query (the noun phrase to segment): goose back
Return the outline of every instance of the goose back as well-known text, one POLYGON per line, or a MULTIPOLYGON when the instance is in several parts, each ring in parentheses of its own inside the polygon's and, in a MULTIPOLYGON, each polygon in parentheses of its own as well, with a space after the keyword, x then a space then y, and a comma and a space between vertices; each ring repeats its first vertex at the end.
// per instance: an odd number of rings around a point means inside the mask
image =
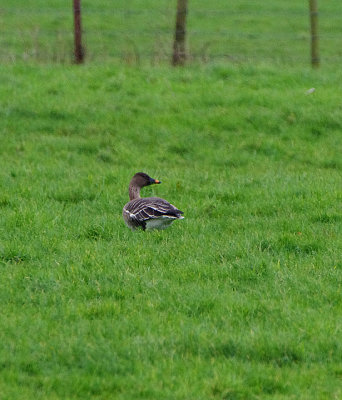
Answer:
POLYGON ((167 201, 161 198, 155 197, 151 197, 147 198, 140 198, 130 201, 124 206, 123 215, 125 222, 132 230, 140 227, 144 230, 146 229, 164 229, 172 223, 176 219, 183 219, 183 212, 178 209, 167 201))

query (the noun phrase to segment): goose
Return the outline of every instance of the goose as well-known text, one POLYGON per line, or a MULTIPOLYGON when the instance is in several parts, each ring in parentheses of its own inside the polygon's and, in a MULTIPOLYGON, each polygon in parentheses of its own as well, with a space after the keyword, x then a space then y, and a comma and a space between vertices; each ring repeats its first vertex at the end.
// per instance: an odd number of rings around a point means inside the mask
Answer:
POLYGON ((147 229, 164 229, 171 225, 174 220, 179 219, 183 219, 183 212, 178 209, 167 201, 158 197, 154 197, 140 198, 140 191, 142 187, 154 184, 160 184, 161 181, 152 178, 145 173, 141 172, 137 172, 132 178, 129 185, 129 197, 130 201, 123 207, 123 218, 127 226, 133 230, 140 228, 145 231, 147 229))

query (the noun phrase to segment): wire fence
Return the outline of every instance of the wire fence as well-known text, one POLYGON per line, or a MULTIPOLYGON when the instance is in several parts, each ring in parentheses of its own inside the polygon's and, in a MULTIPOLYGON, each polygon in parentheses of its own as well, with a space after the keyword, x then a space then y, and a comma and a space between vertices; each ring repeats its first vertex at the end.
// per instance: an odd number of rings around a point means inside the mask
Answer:
MULTIPOLYGON (((258 0, 253 8, 240 9, 236 4, 214 9, 215 0, 208 6, 203 2, 198 5, 189 3, 186 39, 187 62, 198 62, 205 63, 217 60, 233 62, 267 62, 293 64, 310 64, 310 25, 307 2, 297 2, 290 7, 276 7, 262 6, 263 2, 258 0)), ((131 64, 149 63, 154 64, 170 62, 172 58, 172 47, 176 13, 175 4, 162 2, 159 7, 148 8, 143 5, 136 8, 126 7, 117 8, 108 1, 103 8, 87 5, 82 8, 82 26, 85 61, 89 63, 116 62, 131 64)), ((68 2, 53 8, 43 4, 38 7, 19 7, 11 6, 8 0, 9 7, 0 7, 0 62, 72 63, 74 59, 74 37, 72 7, 68 2)), ((334 2, 328 6, 323 2, 319 14, 319 34, 322 63, 335 64, 342 62, 342 14, 334 2)))

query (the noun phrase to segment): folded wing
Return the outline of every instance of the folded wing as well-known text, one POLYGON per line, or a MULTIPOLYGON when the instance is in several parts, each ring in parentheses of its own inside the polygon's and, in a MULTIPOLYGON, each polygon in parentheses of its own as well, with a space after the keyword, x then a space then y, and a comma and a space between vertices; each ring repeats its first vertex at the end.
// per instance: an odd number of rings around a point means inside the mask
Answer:
POLYGON ((163 217, 167 217, 172 219, 176 219, 183 218, 182 216, 183 212, 178 209, 174 206, 165 200, 160 198, 154 197, 148 198, 142 198, 134 200, 128 203, 124 208, 130 213, 130 217, 135 220, 140 224, 147 220, 160 218, 163 217))

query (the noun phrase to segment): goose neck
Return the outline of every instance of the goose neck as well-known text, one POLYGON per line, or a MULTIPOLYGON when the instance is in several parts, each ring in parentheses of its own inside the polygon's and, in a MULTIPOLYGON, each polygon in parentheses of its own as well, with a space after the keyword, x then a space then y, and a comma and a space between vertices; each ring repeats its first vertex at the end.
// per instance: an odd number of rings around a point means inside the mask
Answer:
POLYGON ((140 190, 141 188, 135 184, 130 184, 129 187, 129 196, 130 200, 132 200, 140 198, 140 190))

